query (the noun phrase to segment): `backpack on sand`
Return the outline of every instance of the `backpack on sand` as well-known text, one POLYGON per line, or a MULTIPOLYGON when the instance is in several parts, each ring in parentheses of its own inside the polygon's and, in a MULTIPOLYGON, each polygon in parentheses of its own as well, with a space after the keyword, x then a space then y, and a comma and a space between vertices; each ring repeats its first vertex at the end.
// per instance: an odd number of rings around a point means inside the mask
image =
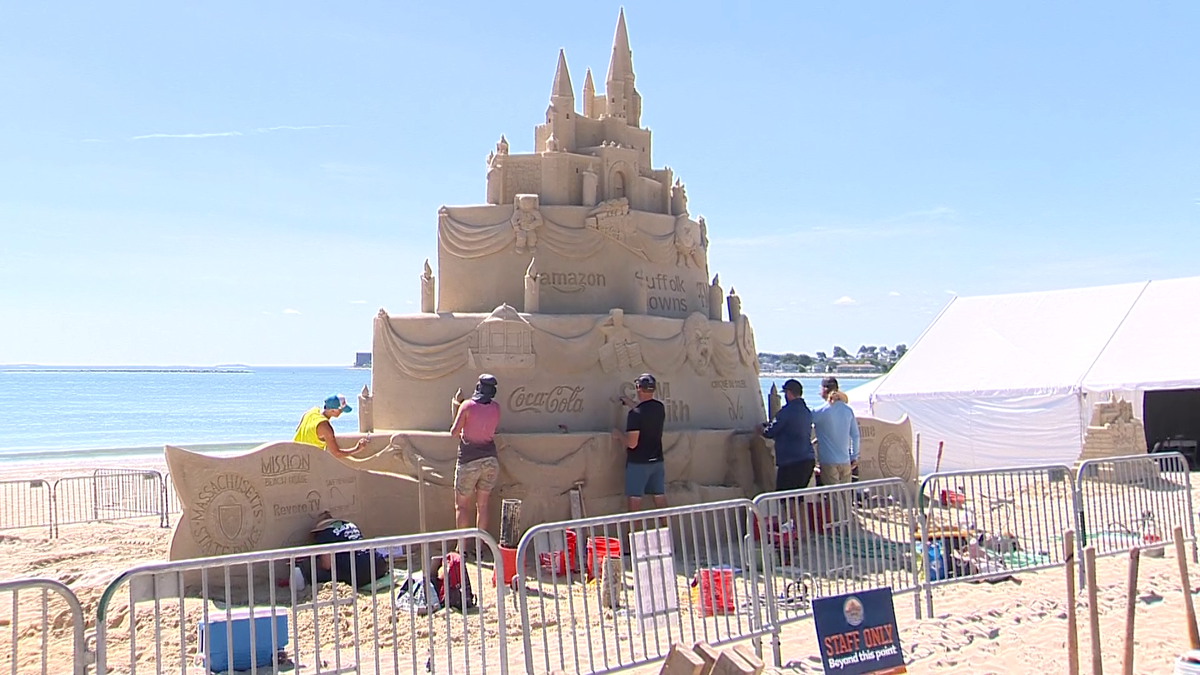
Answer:
POLYGON ((443 570, 437 585, 438 596, 442 606, 451 607, 463 611, 477 607, 477 599, 472 592, 469 577, 464 568, 461 555, 456 552, 450 552, 445 555, 443 570))

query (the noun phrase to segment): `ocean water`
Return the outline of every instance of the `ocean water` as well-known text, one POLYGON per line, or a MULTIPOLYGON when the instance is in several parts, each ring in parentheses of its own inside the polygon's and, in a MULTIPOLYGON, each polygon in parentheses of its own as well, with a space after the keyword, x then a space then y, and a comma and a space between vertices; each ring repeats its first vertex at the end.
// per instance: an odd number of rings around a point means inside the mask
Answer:
MULTIPOLYGON (((215 454, 239 452, 266 441, 290 439, 302 413, 332 393, 342 393, 355 408, 359 391, 370 382, 371 370, 340 367, 255 367, 234 366, 214 368, 0 368, 0 407, 9 412, 0 428, 0 461, 80 461, 110 457, 160 456, 164 443, 215 454)), ((358 431, 357 409, 336 419, 333 425, 338 432, 358 431)), ((809 406, 818 404, 819 379, 802 378, 809 406)), ((783 378, 761 378, 760 383, 764 400, 772 384, 782 385, 783 378)))

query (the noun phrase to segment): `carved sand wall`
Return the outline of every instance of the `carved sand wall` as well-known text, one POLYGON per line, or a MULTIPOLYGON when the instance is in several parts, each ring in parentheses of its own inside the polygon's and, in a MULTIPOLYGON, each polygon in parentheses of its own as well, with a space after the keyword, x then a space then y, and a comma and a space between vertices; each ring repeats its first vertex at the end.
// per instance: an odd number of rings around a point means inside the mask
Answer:
POLYGON ((918 485, 918 476, 914 461, 912 428, 910 420, 906 414, 897 423, 875 418, 865 417, 857 417, 861 443, 858 463, 859 479, 864 481, 888 478, 898 478, 909 484, 915 492, 918 485))
POLYGON ((606 313, 613 307, 635 312, 638 280, 644 280, 648 288, 647 311, 651 315, 684 318, 692 312, 709 313, 709 291, 706 249, 701 244, 700 224, 687 218, 632 210, 623 199, 592 206, 530 206, 523 212, 520 205, 443 207, 438 216, 438 312, 489 312, 502 303, 521 308, 525 294, 524 276, 535 255, 541 290, 539 312, 547 314, 578 313, 606 313))
MULTIPOLYGON (((356 522, 367 537, 415 532, 416 518, 397 518, 396 513, 418 513, 416 483, 411 478, 369 472, 349 462, 341 461, 313 446, 289 442, 267 443, 240 456, 215 458, 168 446, 164 449, 168 468, 183 509, 173 535, 169 556, 173 560, 265 550, 305 544, 316 515, 325 509, 356 522)), ((453 527, 452 489, 436 486, 426 491, 429 521, 449 528, 453 527)))
MULTIPOLYGON (((408 534, 418 531, 417 462, 430 466, 424 491, 428 527, 432 530, 453 529, 453 477, 457 442, 446 433, 412 432, 373 437, 368 447, 352 458, 337 459, 313 446, 287 442, 269 443, 236 457, 210 457, 167 446, 166 461, 184 510, 172 538, 171 560, 201 557, 305 544, 316 515, 323 510, 354 520, 368 537, 408 534)), ((523 526, 570 518, 569 490, 580 480, 588 514, 619 512, 624 508, 623 487, 624 452, 607 433, 589 434, 522 434, 497 436, 501 473, 492 500, 495 514, 503 498, 521 499, 523 526)), ((664 439, 668 499, 674 504, 698 503, 757 494, 755 456, 770 458, 762 443, 748 432, 713 430, 666 433, 664 439)))
POLYGON ((448 430, 451 410, 443 403, 459 389, 470 392, 480 371, 492 372, 500 380, 501 431, 513 432, 557 430, 559 424, 572 431, 606 431, 614 425, 614 397, 632 394, 631 379, 644 370, 659 376, 658 396, 667 407, 667 428, 749 428, 766 417, 757 378, 757 362, 752 329, 744 316, 736 323, 710 321, 704 314, 694 313, 684 320, 626 314, 619 310, 605 315, 552 315, 520 313, 504 305, 490 314, 377 316, 375 323, 373 371, 373 418, 376 429, 448 430))

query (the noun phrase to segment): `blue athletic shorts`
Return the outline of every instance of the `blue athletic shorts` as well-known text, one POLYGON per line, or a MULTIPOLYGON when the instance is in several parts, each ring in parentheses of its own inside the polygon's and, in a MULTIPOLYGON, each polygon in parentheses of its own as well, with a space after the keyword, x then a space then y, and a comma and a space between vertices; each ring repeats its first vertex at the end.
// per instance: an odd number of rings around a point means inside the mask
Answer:
POLYGON ((651 463, 637 463, 627 462, 625 469, 625 496, 630 497, 641 497, 647 494, 652 495, 665 495, 665 467, 663 461, 651 463))

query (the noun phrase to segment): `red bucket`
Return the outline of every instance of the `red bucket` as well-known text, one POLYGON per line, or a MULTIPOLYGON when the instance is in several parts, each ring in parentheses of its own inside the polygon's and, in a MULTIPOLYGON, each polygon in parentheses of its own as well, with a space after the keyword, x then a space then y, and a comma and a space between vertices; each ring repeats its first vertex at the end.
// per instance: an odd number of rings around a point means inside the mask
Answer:
MULTIPOLYGON (((504 575, 504 584, 510 586, 513 578, 516 576, 516 549, 512 549, 504 547, 499 547, 500 552, 503 563, 504 575)), ((496 584, 496 575, 494 570, 492 579, 494 587, 496 584)))
POLYGON ((572 530, 566 530, 566 551, 562 550, 539 554, 539 564, 542 569, 549 573, 560 576, 566 576, 569 563, 571 571, 578 573, 576 547, 577 534, 572 530))
POLYGON ((705 568, 697 570, 696 576, 693 581, 693 587, 698 586, 698 590, 693 592, 693 596, 704 617, 737 613, 734 602, 733 583, 733 570, 728 568, 705 568))
POLYGON ((965 494, 959 491, 949 490, 944 489, 940 491, 939 500, 943 507, 960 508, 965 504, 966 499, 965 494))
POLYGON ((603 571, 603 558, 621 558, 621 545, 619 539, 607 537, 590 537, 587 543, 587 551, 586 570, 588 579, 594 579, 597 571, 603 571))

